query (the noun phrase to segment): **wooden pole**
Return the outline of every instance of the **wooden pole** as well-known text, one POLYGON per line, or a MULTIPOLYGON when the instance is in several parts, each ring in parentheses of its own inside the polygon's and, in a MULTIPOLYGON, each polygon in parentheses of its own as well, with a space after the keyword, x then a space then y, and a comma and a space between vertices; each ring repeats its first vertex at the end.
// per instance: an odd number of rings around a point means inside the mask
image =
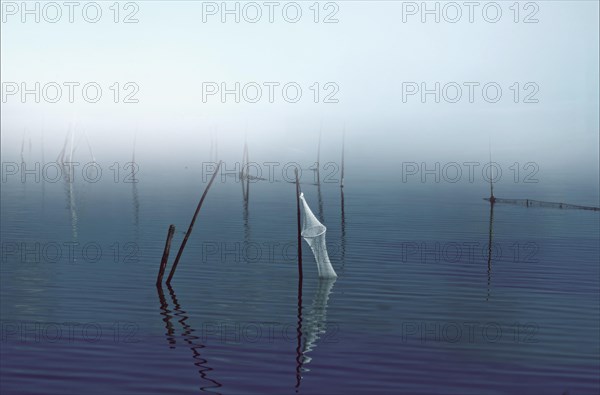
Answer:
POLYGON ((182 242, 175 260, 172 267, 168 278, 166 282, 169 286, 173 277, 182 254, 188 239, 191 233, 196 220, 198 214, 206 196, 208 191, 217 175, 222 162, 223 161, 219 161, 214 173, 207 186, 201 198, 193 216, 188 229, 182 242))
POLYGON ((244 147, 242 161, 242 168, 240 174, 241 181, 243 194, 244 203, 247 204, 249 196, 249 158, 247 142, 245 142, 244 147))
POLYGON ((300 202, 300 190, 298 174, 298 168, 295 169, 296 185, 297 211, 297 232, 298 254, 298 263, 299 277, 301 281, 303 276, 302 263, 302 248, 301 225, 300 202))
POLYGON ((489 154, 490 174, 490 198, 489 200, 492 205, 495 203, 496 199, 494 196, 493 191, 493 169, 492 165, 491 148, 491 139, 490 137, 489 150, 489 154))
POLYGON ((341 180, 340 187, 343 188, 344 186, 344 161, 345 141, 345 127, 344 127, 342 139, 342 146, 341 165, 341 180))
POLYGON ((300 386, 302 375, 301 377, 303 363, 302 340, 303 333, 302 330, 302 325, 303 321, 302 312, 303 305, 302 296, 303 280, 301 275, 298 280, 298 294, 297 317, 297 334, 296 357, 296 391, 297 393, 300 386))
POLYGON ((168 233, 161 262, 157 279, 156 285, 160 287, 162 282, 168 259, 172 238, 174 234, 175 230, 175 225, 171 224, 168 229, 168 233))
POLYGON ((298 320, 297 325, 297 336, 296 359, 296 391, 298 391, 301 379, 302 357, 303 357, 301 348, 302 330, 302 295, 303 281, 302 258, 302 248, 301 225, 300 200, 300 189, 298 173, 298 168, 295 169, 296 185, 297 211, 297 231, 298 253, 298 268, 299 272, 298 283, 298 301, 297 316, 298 320))

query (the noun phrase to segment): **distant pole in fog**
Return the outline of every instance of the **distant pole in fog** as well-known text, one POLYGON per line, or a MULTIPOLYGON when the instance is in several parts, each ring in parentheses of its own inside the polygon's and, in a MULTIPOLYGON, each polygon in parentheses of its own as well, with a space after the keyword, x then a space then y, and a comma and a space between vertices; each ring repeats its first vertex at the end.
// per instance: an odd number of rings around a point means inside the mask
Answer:
POLYGON ((44 147, 44 126, 42 126, 41 131, 41 156, 42 166, 46 165, 45 164, 44 147))
POLYGON ((73 158, 74 142, 74 132, 75 131, 71 130, 71 135, 70 150, 69 161, 72 162, 73 162, 73 158))
POLYGON ((21 162, 23 163, 25 162, 24 158, 24 154, 25 138, 25 130, 23 133, 21 148, 21 153, 20 151, 21 158, 21 162))
POLYGON ((240 173, 244 203, 247 204, 249 196, 249 177, 250 179, 249 172, 249 157, 247 141, 245 141, 243 152, 242 163, 242 167, 240 173))
MULTIPOLYGON (((84 131, 84 136, 86 140, 86 144, 87 144, 90 155, 92 159, 92 162, 96 162, 95 156, 94 156, 90 141, 86 130, 84 128, 83 133, 84 131)), ((135 145, 135 142, 134 143, 135 145)))
POLYGON ((216 127, 215 130, 215 155, 214 162, 216 162, 218 157, 218 127, 216 127))
POLYGON ((135 155, 137 139, 137 129, 134 133, 133 145, 132 158, 132 163, 135 163, 135 155))
POLYGON ((317 184, 321 183, 320 182, 320 157, 321 149, 322 129, 322 120, 321 122, 319 132, 318 146, 317 159, 317 164, 316 168, 317 176, 317 184))
POLYGON ((493 193, 493 169, 492 165, 491 146, 491 139, 490 137, 489 148, 489 154, 490 174, 490 198, 489 200, 491 204, 494 204, 496 200, 493 193))
POLYGON ((60 164, 64 164, 64 156, 66 151, 67 143, 68 145, 68 140, 71 128, 71 124, 69 124, 69 128, 65 137, 63 147, 58 156, 56 161, 62 163, 60 164))
POLYGON ((343 188, 344 186, 344 161, 345 141, 345 124, 344 126, 342 138, 342 145, 341 164, 341 178, 340 187, 343 188))

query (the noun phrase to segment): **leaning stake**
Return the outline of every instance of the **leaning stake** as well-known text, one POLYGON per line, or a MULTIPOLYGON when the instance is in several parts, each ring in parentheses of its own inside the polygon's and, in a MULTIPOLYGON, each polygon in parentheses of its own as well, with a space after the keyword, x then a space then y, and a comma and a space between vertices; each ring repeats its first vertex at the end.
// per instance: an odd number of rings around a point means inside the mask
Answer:
POLYGON ((160 266, 156 284, 157 286, 161 286, 162 281, 166 267, 170 250, 171 243, 173 235, 174 235, 175 227, 172 223, 169 227, 168 233, 164 250, 160 266))
POLYGON ((191 222, 180 247, 177 255, 172 267, 168 278, 165 284, 169 285, 174 275, 175 271, 184 249, 188 239, 191 233, 198 214, 205 198, 218 172, 222 162, 219 161, 214 173, 207 186, 201 198, 193 216, 191 222))

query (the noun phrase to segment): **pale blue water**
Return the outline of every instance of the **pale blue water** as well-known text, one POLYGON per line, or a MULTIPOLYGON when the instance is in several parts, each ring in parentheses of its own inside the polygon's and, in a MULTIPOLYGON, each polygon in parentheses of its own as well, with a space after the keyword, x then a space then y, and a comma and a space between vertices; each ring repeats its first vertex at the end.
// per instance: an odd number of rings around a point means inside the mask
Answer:
MULTIPOLYGON (((320 204, 316 185, 301 185, 312 210, 325 221, 330 258, 339 276, 334 282, 320 281, 308 246, 304 244, 304 274, 300 315, 296 257, 295 190, 293 184, 260 182, 251 185, 249 204, 245 212, 240 184, 230 180, 213 185, 183 255, 171 289, 154 287, 168 226, 177 226, 169 263, 169 269, 204 186, 197 169, 172 169, 174 173, 140 173, 140 183, 73 183, 71 191, 65 183, 2 183, 1 348, 1 392, 36 394, 124 394, 263 393, 558 394, 596 394, 600 389, 599 212, 495 205, 493 216, 493 255, 489 262, 490 212, 486 185, 408 184, 387 176, 347 175, 343 219, 339 184, 322 184, 320 204)), ((498 188, 497 196, 553 200, 552 182, 526 188, 508 183, 498 188)), ((573 191, 574 204, 595 204, 598 192, 582 187, 573 191)))

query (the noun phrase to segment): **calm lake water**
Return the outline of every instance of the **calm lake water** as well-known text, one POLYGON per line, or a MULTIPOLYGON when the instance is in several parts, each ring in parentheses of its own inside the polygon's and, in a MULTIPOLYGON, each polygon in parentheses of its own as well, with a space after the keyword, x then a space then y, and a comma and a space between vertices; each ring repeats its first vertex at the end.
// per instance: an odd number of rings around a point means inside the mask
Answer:
MULTIPOLYGON (((138 184, 118 182, 24 183, 12 179, 2 184, 1 230, 2 244, 1 288, 2 340, 0 393, 5 394, 145 394, 248 393, 363 394, 386 393, 427 394, 597 394, 600 389, 599 212, 495 205, 492 218, 485 184, 403 183, 399 178, 347 176, 343 203, 338 183, 323 183, 319 189, 307 181, 301 187, 316 216, 328 227, 327 242, 337 280, 318 280, 314 258, 305 242, 303 246, 304 278, 300 294, 296 253, 295 190, 292 183, 263 181, 251 184, 248 204, 245 208, 240 184, 231 177, 212 185, 171 286, 156 289, 155 281, 169 223, 177 226, 169 263, 169 270, 205 184, 198 169, 179 169, 180 177, 140 172, 138 184)), ((554 200, 552 182, 526 187, 508 183, 497 187, 497 196, 554 200)), ((597 205, 597 191, 578 190, 569 203, 597 205)))

